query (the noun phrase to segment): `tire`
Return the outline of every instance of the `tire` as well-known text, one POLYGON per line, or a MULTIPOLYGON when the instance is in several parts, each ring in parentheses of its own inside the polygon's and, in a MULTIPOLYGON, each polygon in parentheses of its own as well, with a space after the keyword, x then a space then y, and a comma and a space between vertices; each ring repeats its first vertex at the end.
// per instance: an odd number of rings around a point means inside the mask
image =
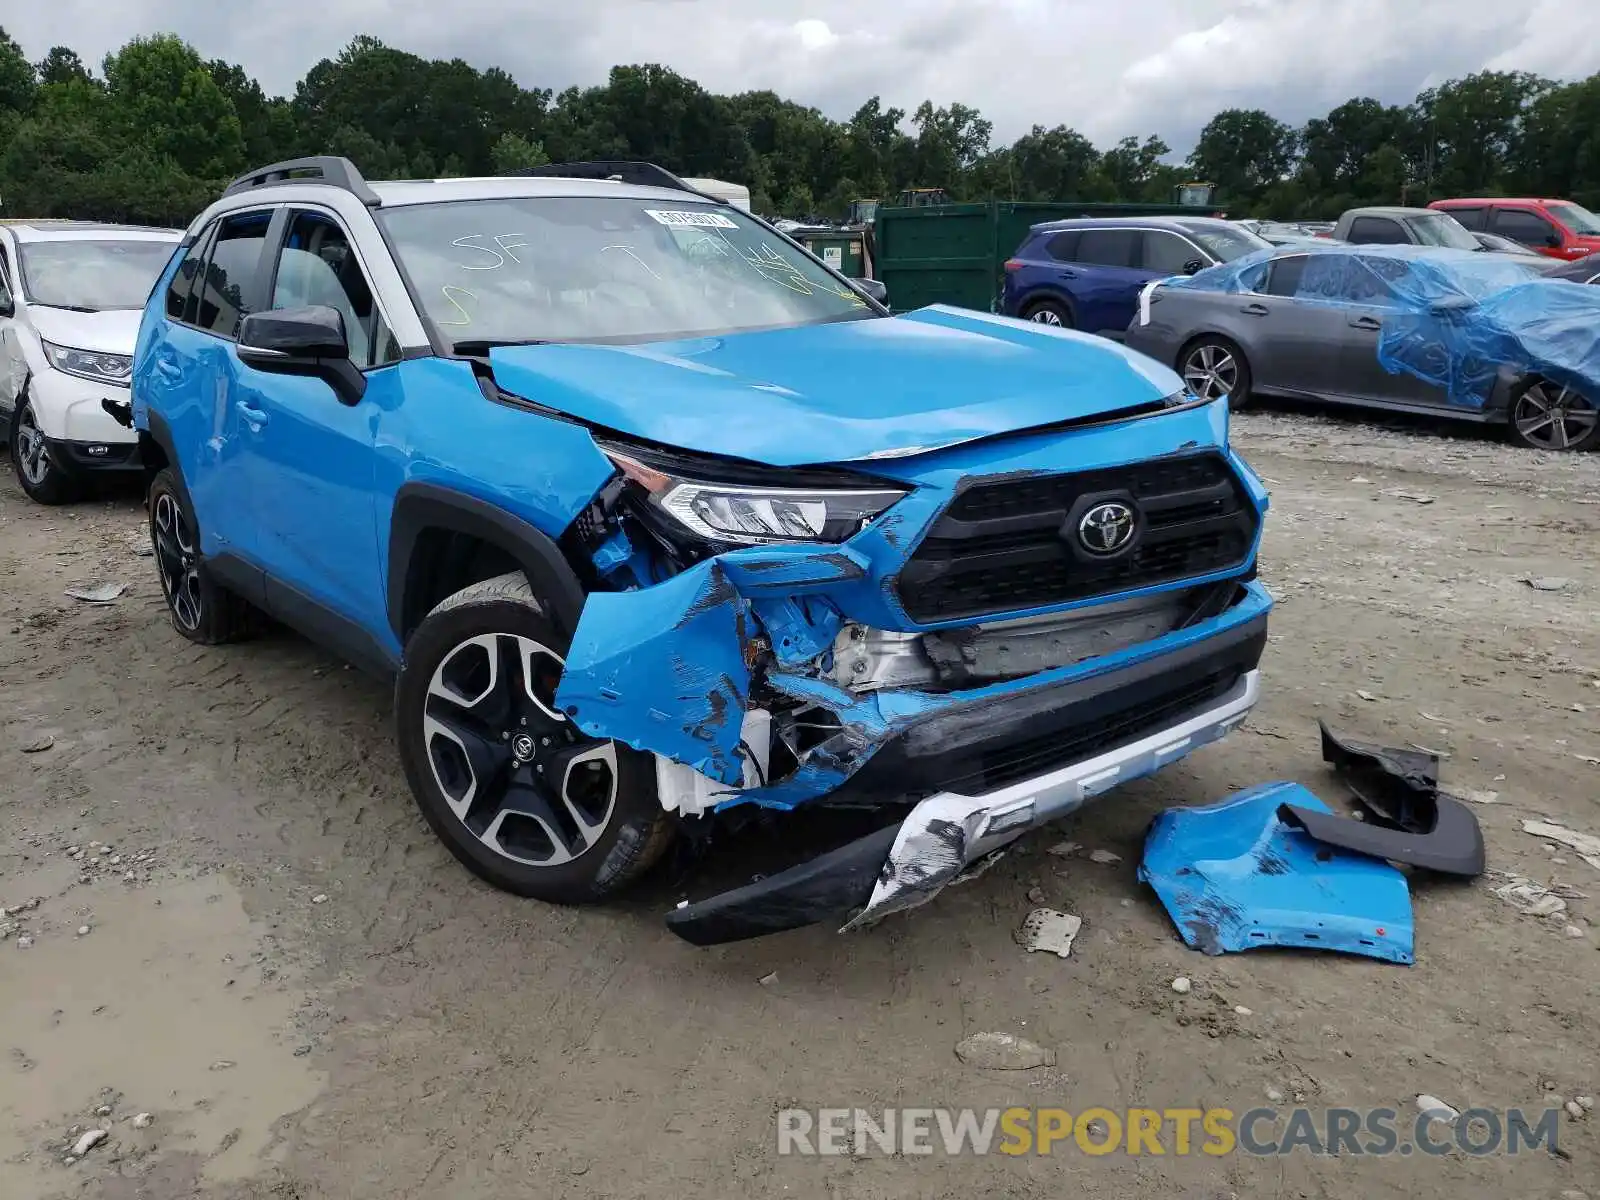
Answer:
POLYGON ((1231 411, 1240 411, 1249 406, 1252 400, 1252 377, 1248 362, 1239 347, 1229 339, 1208 335, 1194 339, 1180 351, 1175 365, 1187 388, 1202 399, 1210 400, 1227 393, 1231 411))
POLYGON ((1072 314, 1066 306, 1057 300, 1045 299, 1029 304, 1023 311, 1024 319, 1036 323, 1067 328, 1073 328, 1072 314))
POLYGON ((169 466, 155 474, 146 499, 155 564, 174 629, 189 641, 204 645, 215 645, 239 640, 254 631, 254 613, 249 604, 216 581, 199 552, 199 529, 176 472, 169 466))
POLYGON ((1513 393, 1507 412, 1507 436, 1512 443, 1524 448, 1552 452, 1578 452, 1591 450, 1600 444, 1600 409, 1592 399, 1568 388, 1538 378, 1525 381, 1513 393))
POLYGON ((29 400, 25 396, 20 398, 14 409, 8 441, 14 471, 21 487, 30 498, 39 503, 53 506, 71 503, 79 498, 81 491, 79 484, 51 460, 39 429, 29 400))
POLYGON ((584 904, 603 900, 643 875, 666 851, 677 824, 657 801, 654 757, 622 745, 584 737, 554 706, 553 694, 569 641, 520 572, 471 585, 444 600, 428 614, 409 640, 396 691, 397 738, 404 771, 422 815, 454 856, 481 879, 506 892, 560 904, 584 904))

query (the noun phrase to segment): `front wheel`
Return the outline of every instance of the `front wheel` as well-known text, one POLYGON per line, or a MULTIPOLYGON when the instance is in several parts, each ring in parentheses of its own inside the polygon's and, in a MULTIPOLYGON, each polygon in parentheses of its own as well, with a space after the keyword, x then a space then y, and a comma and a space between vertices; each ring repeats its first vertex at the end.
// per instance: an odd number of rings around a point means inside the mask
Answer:
POLYGON ((53 506, 70 503, 79 497, 79 489, 75 481, 67 476, 51 457, 30 400, 21 398, 14 413, 9 440, 14 469, 20 485, 29 497, 39 503, 53 506))
POLYGON ((457 859, 488 883, 515 894, 567 905, 599 901, 642 875, 664 853, 676 826, 656 798, 654 758, 617 743, 586 737, 554 704, 568 640, 519 572, 469 586, 446 599, 428 614, 408 643, 396 695, 397 736, 405 774, 424 818, 457 859))
POLYGON ((1586 451, 1600 444, 1600 412, 1593 401, 1572 389, 1543 380, 1532 380, 1514 394, 1508 414, 1508 433, 1511 441, 1525 448, 1548 451, 1586 451))
POLYGON ((1247 361, 1237 346, 1230 341, 1216 337, 1202 337, 1187 345, 1179 357, 1178 368, 1190 392, 1201 400, 1212 401, 1224 395, 1228 396, 1230 409, 1237 412, 1248 406, 1251 400, 1251 375, 1247 361))

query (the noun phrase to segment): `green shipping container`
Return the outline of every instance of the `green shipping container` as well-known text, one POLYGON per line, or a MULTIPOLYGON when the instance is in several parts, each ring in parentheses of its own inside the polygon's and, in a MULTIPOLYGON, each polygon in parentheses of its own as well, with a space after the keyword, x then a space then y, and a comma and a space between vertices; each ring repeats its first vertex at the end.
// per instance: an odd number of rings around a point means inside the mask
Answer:
POLYGON ((797 230, 790 234, 827 265, 848 277, 858 279, 868 277, 868 262, 864 231, 828 229, 815 231, 797 230))
POLYGON ((874 226, 874 275, 885 284, 892 309, 898 313, 937 303, 995 312, 1003 283, 1003 265, 1036 223, 1079 217, 1182 215, 1191 216, 1222 215, 1215 209, 1189 206, 1105 203, 994 201, 915 208, 878 208, 874 226))

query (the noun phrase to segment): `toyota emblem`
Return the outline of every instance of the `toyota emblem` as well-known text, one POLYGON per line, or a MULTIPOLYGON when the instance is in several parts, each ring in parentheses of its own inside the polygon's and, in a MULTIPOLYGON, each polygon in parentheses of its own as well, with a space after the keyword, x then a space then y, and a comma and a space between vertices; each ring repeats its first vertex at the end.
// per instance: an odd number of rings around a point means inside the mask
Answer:
POLYGON ((1077 536, 1080 543, 1088 553, 1100 556, 1108 556, 1121 552, 1131 541, 1135 532, 1136 522, 1135 513, 1129 505, 1115 500, 1094 505, 1086 511, 1078 523, 1077 536))

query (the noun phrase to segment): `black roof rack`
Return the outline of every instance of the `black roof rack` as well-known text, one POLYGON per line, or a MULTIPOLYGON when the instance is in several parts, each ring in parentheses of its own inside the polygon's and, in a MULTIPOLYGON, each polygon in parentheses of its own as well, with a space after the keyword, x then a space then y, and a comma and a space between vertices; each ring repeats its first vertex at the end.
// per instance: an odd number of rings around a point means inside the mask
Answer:
POLYGON ((354 164, 347 158, 335 156, 312 156, 275 163, 241 175, 229 184, 222 195, 228 196, 255 188, 285 184, 318 184, 340 188, 353 194, 367 206, 378 207, 381 202, 354 164))
POLYGON ((656 164, 637 161, 606 160, 559 163, 521 169, 511 173, 516 176, 530 177, 557 177, 600 180, 612 179, 629 185, 658 187, 687 192, 699 196, 705 196, 679 177, 656 164))

